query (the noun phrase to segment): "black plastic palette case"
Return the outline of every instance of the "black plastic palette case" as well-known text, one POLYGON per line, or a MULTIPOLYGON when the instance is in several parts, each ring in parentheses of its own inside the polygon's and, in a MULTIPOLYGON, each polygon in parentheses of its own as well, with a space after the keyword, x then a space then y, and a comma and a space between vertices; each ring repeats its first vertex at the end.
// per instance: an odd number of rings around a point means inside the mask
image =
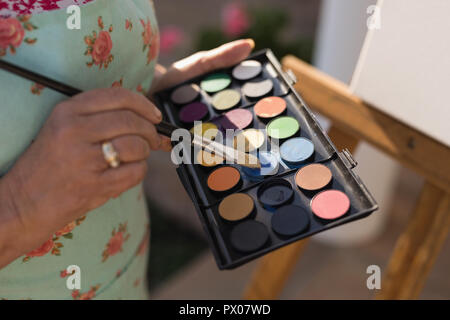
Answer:
POLYGON ((357 165, 348 150, 339 153, 293 86, 295 79, 289 72, 285 73, 272 51, 267 49, 256 53, 236 66, 202 75, 156 94, 155 100, 165 119, 175 125, 192 130, 195 121, 202 121, 200 135, 206 128, 210 132, 223 132, 227 129, 238 129, 234 140, 239 134, 244 136, 246 150, 258 156, 262 168, 249 168, 234 164, 227 164, 219 156, 210 161, 203 161, 207 152, 192 153, 192 158, 198 159, 199 164, 182 164, 177 167, 178 174, 195 207, 218 265, 219 269, 232 269, 279 248, 317 233, 366 217, 378 208, 375 200, 357 175, 351 170, 357 165))

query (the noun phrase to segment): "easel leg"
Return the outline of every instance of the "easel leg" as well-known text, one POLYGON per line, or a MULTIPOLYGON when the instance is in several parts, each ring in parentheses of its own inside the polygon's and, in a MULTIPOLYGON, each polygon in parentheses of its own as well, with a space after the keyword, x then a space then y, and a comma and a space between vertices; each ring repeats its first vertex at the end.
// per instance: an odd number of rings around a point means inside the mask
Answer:
MULTIPOLYGON (((250 282, 247 286, 243 295, 243 299, 277 299, 280 295, 295 265, 299 259, 309 239, 305 239, 297 242, 271 253, 262 258, 254 273, 250 282)), ((333 126, 329 130, 328 134, 338 150, 347 148, 352 152, 355 150, 358 143, 358 140, 337 128, 333 126)))
POLYGON ((413 216, 411 217, 405 230, 400 236, 397 242, 389 263, 386 276, 382 284, 381 292, 377 295, 376 299, 414 299, 418 297, 428 274, 436 259, 450 229, 450 196, 440 189, 429 183, 425 182, 413 216))
POLYGON ((261 261, 254 272, 253 276, 244 293, 243 299, 254 300, 266 300, 278 298, 282 291, 286 282, 305 247, 309 239, 305 239, 275 251, 263 257, 261 261))

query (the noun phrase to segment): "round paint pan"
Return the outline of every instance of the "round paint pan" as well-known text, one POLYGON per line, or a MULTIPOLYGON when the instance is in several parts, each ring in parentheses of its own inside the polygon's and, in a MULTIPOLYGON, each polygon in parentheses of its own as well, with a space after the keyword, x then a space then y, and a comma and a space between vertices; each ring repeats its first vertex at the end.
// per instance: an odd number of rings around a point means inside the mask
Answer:
POLYGON ((208 108, 206 104, 199 102, 194 102, 185 106, 180 110, 179 114, 179 118, 181 122, 188 124, 192 123, 196 121, 201 121, 206 118, 209 114, 208 108))
POLYGON ((308 160, 313 156, 314 152, 314 145, 311 140, 301 137, 296 138, 292 138, 287 140, 281 145, 280 149, 280 153, 281 159, 289 165, 299 165, 308 160))
POLYGON ((194 84, 186 84, 188 85, 183 85, 175 89, 172 93, 170 97, 171 101, 175 104, 181 105, 190 103, 198 98, 200 94, 200 88, 198 85, 194 84))
POLYGON ((256 115, 263 120, 267 120, 282 115, 286 111, 287 105, 286 101, 282 98, 278 97, 266 97, 257 102, 254 107, 254 111, 256 115))
POLYGON ((210 173, 207 179, 207 184, 209 189, 215 192, 221 193, 222 192, 231 192, 239 188, 242 183, 241 176, 239 170, 231 166, 223 166, 216 169, 210 173))
POLYGON ((257 194, 258 199, 263 206, 270 207, 278 207, 283 205, 287 203, 293 199, 294 193, 290 183, 286 180, 281 178, 276 178, 267 181, 263 183, 258 187, 257 194))
POLYGON ((223 158, 219 156, 203 150, 201 150, 197 153, 196 158, 196 163, 202 166, 202 167, 211 168, 221 164, 223 164, 224 160, 223 158))
POLYGON ((236 222, 244 219, 250 216, 254 212, 255 208, 254 202, 252 198, 248 195, 244 193, 236 193, 228 196, 223 199, 220 203, 218 209, 219 214, 221 218, 229 222, 236 222))
POLYGON ((258 153, 258 158, 260 162, 261 166, 260 168, 254 168, 242 167, 242 170, 249 179, 253 181, 258 181, 264 179, 264 177, 274 175, 278 173, 279 168, 279 164, 278 157, 273 154, 272 152, 262 151, 258 153))
POLYGON ((233 144, 234 148, 246 152, 251 152, 256 150, 263 146, 265 142, 265 136, 263 131, 258 129, 250 128, 252 129, 247 129, 239 133, 235 136, 233 140, 233 144))
POLYGON ((332 173, 329 168, 322 164, 315 163, 303 167, 298 170, 295 176, 295 180, 296 184, 300 189, 312 192, 320 190, 324 188, 329 185, 332 180, 332 173))
POLYGON ((269 233, 266 226, 262 223, 257 221, 251 220, 247 220, 238 224, 231 230, 230 237, 230 241, 233 248, 238 251, 244 253, 250 253, 259 250, 265 246, 269 239, 269 233))
POLYGON ((289 205, 278 208, 271 218, 271 224, 272 228, 277 234, 288 237, 294 236, 298 234, 302 233, 308 230, 310 224, 310 220, 308 212, 299 206, 293 205, 289 205))
POLYGON ((270 121, 267 125, 267 132, 268 136, 274 139, 284 140, 290 138, 295 135, 299 133, 300 129, 300 125, 298 121, 294 118, 289 116, 281 116, 270 121))
POLYGON ((231 83, 231 77, 224 73, 218 73, 210 75, 201 81, 200 85, 201 89, 209 93, 215 93, 223 90, 227 88, 231 83))
POLYGON ((218 111, 223 111, 228 110, 238 105, 241 100, 241 95, 239 91, 232 89, 228 89, 218 92, 212 99, 212 106, 218 111))
POLYGON ((246 109, 241 108, 237 108, 226 113, 222 115, 218 121, 224 130, 229 129, 235 129, 233 130, 239 129, 243 130, 252 124, 253 120, 253 113, 246 109))
POLYGON ((273 89, 273 82, 270 78, 265 80, 253 82, 249 82, 245 83, 242 87, 242 91, 246 97, 253 99, 255 99, 263 97, 271 93, 273 89))
POLYGON ((210 122, 202 122, 202 123, 195 125, 190 131, 191 133, 196 135, 201 136, 207 139, 214 140, 219 132, 218 127, 214 124, 210 122))
POLYGON ((314 214, 321 219, 328 220, 333 220, 341 217, 349 211, 350 207, 350 201, 347 195, 341 191, 332 189, 323 191, 314 196, 311 202, 311 209, 314 214))
POLYGON ((244 61, 243 61, 235 67, 233 68, 232 75, 235 79, 243 81, 252 79, 260 74, 262 70, 262 65, 259 61, 253 60, 246 60, 244 61))

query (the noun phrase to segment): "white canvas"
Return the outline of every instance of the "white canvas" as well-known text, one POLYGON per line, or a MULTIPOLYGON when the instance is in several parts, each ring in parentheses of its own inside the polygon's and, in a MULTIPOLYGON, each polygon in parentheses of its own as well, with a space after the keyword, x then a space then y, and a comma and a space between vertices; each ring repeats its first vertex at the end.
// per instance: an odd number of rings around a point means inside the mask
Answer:
POLYGON ((371 105, 413 127, 450 147, 450 0, 385 0, 378 3, 381 9, 380 29, 369 30, 353 79, 352 84, 353 91, 371 105))

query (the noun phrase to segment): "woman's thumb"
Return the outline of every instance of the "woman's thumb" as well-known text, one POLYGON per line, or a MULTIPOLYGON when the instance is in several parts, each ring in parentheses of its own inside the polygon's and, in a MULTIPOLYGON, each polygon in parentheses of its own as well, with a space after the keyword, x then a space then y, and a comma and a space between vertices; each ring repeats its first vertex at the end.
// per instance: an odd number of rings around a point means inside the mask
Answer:
POLYGON ((208 72, 216 69, 225 68, 235 64, 239 62, 248 57, 251 52, 255 46, 255 43, 253 39, 241 39, 223 45, 214 49, 207 51, 203 60, 202 63, 204 63, 203 69, 208 72))

